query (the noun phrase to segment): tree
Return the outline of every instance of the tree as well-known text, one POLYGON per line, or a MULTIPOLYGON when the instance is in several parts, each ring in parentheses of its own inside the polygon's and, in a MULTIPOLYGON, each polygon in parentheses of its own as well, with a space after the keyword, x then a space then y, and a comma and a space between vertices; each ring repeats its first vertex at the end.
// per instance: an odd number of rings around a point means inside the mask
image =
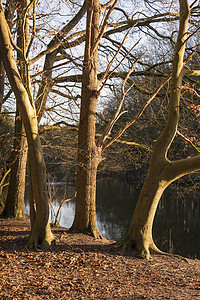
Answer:
MULTIPOLYGON (((25 185, 26 167, 28 148, 26 136, 23 124, 17 107, 16 111, 13 150, 9 159, 9 166, 11 169, 10 175, 7 195, 4 209, 2 213, 2 217, 12 217, 20 219, 24 217, 24 203, 25 185)), ((28 49, 30 32, 29 27, 29 22, 26 16, 27 14, 26 8, 30 1, 16 1, 15 5, 17 9, 17 45, 19 49, 23 49, 23 53, 26 53, 28 49), (25 27, 24 24, 24 19, 25 21, 25 27)), ((23 61, 22 63, 18 65, 18 68, 24 85, 28 85, 27 80, 26 67, 23 61)), ((21 59, 21 55, 18 51, 17 55, 17 59, 20 63, 21 59)), ((12 11, 12 18, 14 14, 12 11)))
MULTIPOLYGON (((4 217, 24 218, 24 203, 25 181, 27 154, 27 142, 21 118, 17 109, 15 124, 15 129, 13 149, 9 162, 9 166, 11 165, 10 177, 7 196, 4 209, 2 215, 4 217)), ((47 99, 49 93, 54 84, 52 78, 53 66, 56 61, 58 53, 63 52, 62 40, 63 40, 79 21, 85 13, 85 5, 84 3, 79 12, 53 37, 47 46, 46 55, 41 81, 36 98, 36 107, 38 118, 38 123, 39 123, 44 113, 44 109, 47 99)), ((19 49, 23 49, 24 54, 29 52, 32 39, 30 41, 29 18, 29 13, 32 7, 28 1, 17 1, 16 6, 18 14, 17 19, 17 45, 19 49)), ((20 73, 22 79, 25 85, 27 85, 26 72, 26 67, 21 56, 18 51, 18 57, 20 73)), ((39 55, 33 58, 29 63, 29 65, 33 64, 41 56, 40 52, 39 55)), ((30 184, 30 195, 30 199, 32 196, 31 181, 30 184)), ((34 1, 33 6, 33 10, 35 12, 36 4, 34 1)), ((31 211, 33 211, 32 207, 31 211)))
POLYGON ((12 49, 9 30, 3 10, 2 0, 0 3, 0 54, 11 86, 14 92, 22 119, 23 121, 28 141, 30 166, 30 179, 32 184, 33 194, 33 198, 35 202, 35 207, 33 204, 35 211, 34 217, 32 217, 31 230, 28 242, 29 245, 42 245, 50 244, 53 238, 50 227, 50 222, 49 203, 47 194, 46 179, 46 170, 40 139, 38 132, 38 128, 36 112, 32 97, 30 86, 30 79, 28 75, 28 66, 25 53, 19 49, 18 50, 23 57, 25 68, 26 66, 27 82, 26 86, 24 84, 17 66, 12 49))
MULTIPOLYGON (((161 89, 172 77, 173 86, 171 90, 170 100, 180 96, 179 86, 180 82, 176 82, 176 67, 181 63, 182 67, 190 58, 183 62, 183 54, 182 49, 185 49, 185 44, 181 44, 185 39, 186 31, 184 31, 184 39, 180 31, 177 45, 175 58, 173 64, 173 70, 172 74, 166 75, 159 85, 144 104, 136 115, 116 132, 113 137, 109 138, 114 125, 119 117, 123 114, 122 107, 124 99, 126 95, 134 84, 134 81, 128 89, 124 88, 131 74, 133 74, 134 66, 145 53, 136 58, 129 71, 124 74, 124 80, 122 86, 121 98, 117 109, 114 115, 108 123, 104 131, 101 135, 99 139, 95 142, 95 118, 97 101, 101 90, 107 80, 113 75, 115 70, 109 72, 110 67, 117 54, 114 57, 108 64, 106 71, 99 76, 97 76, 96 58, 93 54, 102 36, 102 32, 104 28, 100 30, 99 36, 95 31, 98 26, 92 26, 94 21, 95 11, 91 3, 87 10, 86 41, 85 49, 84 66, 82 80, 82 92, 79 131, 78 158, 77 185, 77 197, 75 217, 71 230, 89 233, 96 237, 101 237, 97 230, 96 225, 95 213, 96 209, 95 205, 96 175, 98 165, 102 158, 103 151, 119 138, 143 113, 145 109, 158 94, 161 89), (96 34, 96 41, 92 38, 96 34), (98 87, 101 83, 102 87, 98 87)), ((169 119, 167 125, 167 129, 163 130, 166 136, 159 138, 154 148, 154 153, 151 160, 156 162, 156 166, 151 168, 152 164, 151 162, 149 172, 151 174, 149 179, 148 175, 144 185, 148 185, 146 191, 149 191, 149 182, 153 173, 159 170, 158 163, 162 162, 162 166, 168 165, 167 152, 175 135, 174 130, 177 125, 169 119), (166 139, 170 131, 170 140, 166 139), (165 144, 163 141, 168 140, 165 144), (161 159, 156 159, 161 156, 161 159), (165 149, 161 150, 163 146, 165 149)), ((191 171, 186 171, 171 179, 164 185, 159 182, 155 183, 155 188, 153 197, 158 200, 166 187, 173 181, 191 171), (157 188, 159 191, 157 195, 157 188)), ((145 203, 148 201, 143 198, 143 191, 140 198, 144 206, 146 205, 146 215, 149 216, 149 208, 145 203)), ((185 21, 183 16, 180 20, 180 30, 185 30, 185 21)), ((137 246, 144 256, 148 257, 149 252, 137 246)), ((181 4, 181 11, 187 11, 186 6, 183 1, 181 4)), ((139 217, 140 220, 144 210, 140 205, 138 210, 140 213, 139 217)), ((104 19, 107 20, 109 14, 112 10, 112 6, 104 19)), ((136 228, 135 231, 140 237, 140 228, 136 228)), ((119 46, 117 53, 123 48, 123 42, 119 46)), ((128 56, 133 48, 125 54, 128 56)), ((177 111, 176 105, 179 101, 178 99, 174 106, 177 111)), ((110 6, 116 4, 109 3, 110 6)), ((172 113, 173 109, 168 110, 172 113)), ((153 205, 154 209, 157 205, 153 205)), ((171 162, 168 164, 171 166, 171 162)))
POLYGON ((96 179, 97 167, 101 160, 101 152, 96 145, 95 138, 95 123, 96 107, 98 99, 97 59, 99 39, 99 24, 101 7, 99 0, 88 0, 86 5, 87 7, 86 36, 82 83, 81 107, 78 140, 78 156, 77 161, 78 165, 77 174, 77 188, 76 207, 75 218, 71 230, 74 231, 80 231, 90 233, 96 238, 101 237, 96 226, 96 179))
MULTIPOLYGON (((91 234, 96 238, 102 238, 96 227, 96 178, 98 166, 102 159, 102 152, 122 135, 125 130, 134 122, 136 118, 134 118, 119 131, 110 141, 106 142, 111 132, 114 125, 121 114, 122 104, 127 93, 130 89, 125 90, 125 85, 130 75, 133 71, 135 65, 146 52, 141 54, 134 62, 125 76, 122 86, 122 95, 117 109, 114 115, 109 122, 97 142, 95 138, 96 131, 95 120, 97 103, 101 90, 114 71, 109 72, 111 66, 118 53, 119 53, 127 37, 128 32, 125 36, 116 53, 108 64, 106 70, 98 81, 97 68, 98 46, 106 28, 108 21, 110 15, 118 1, 111 1, 100 8, 100 2, 96 0, 94 1, 87 1, 87 10, 86 33, 85 51, 83 68, 80 116, 78 139, 77 178, 77 188, 76 205, 75 218, 70 231, 79 231, 91 234), (99 28, 100 13, 105 9, 108 9, 104 19, 103 26, 99 28)), ((156 91, 151 98, 152 100, 166 81, 166 79, 156 91)), ((117 66, 122 62, 138 43, 136 43, 117 66)))
POLYGON ((180 101, 183 77, 186 75, 200 75, 200 71, 187 71, 184 67, 183 57, 184 59, 185 45, 187 40, 189 13, 189 5, 187 0, 180 0, 180 16, 179 31, 175 51, 173 62, 171 86, 168 108, 168 117, 166 125, 164 129, 154 146, 151 158, 149 169, 143 186, 136 206, 128 232, 119 243, 125 247, 135 247, 140 253, 144 257, 148 259, 150 256, 150 250, 162 253, 156 246, 153 240, 152 231, 153 222, 159 201, 164 191, 170 183, 187 174, 200 170, 200 155, 189 158, 183 159, 176 161, 170 161, 167 156, 170 147, 176 135, 178 126, 180 101))

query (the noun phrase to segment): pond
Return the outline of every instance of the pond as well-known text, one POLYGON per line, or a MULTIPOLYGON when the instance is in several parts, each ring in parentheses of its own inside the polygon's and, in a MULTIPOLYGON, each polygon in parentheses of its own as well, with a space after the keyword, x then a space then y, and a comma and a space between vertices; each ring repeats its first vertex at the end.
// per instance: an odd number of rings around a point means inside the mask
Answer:
MULTIPOLYGON (((195 193, 189 197, 182 198, 173 196, 169 188, 165 193, 159 204, 154 222, 153 233, 154 239, 158 247, 165 251, 183 255, 187 257, 196 257, 200 259, 200 207, 199 198, 195 193)), ((126 232, 130 223, 137 200, 140 191, 132 185, 116 179, 105 179, 97 182, 97 226, 101 234, 106 238, 110 238, 118 241, 126 232)), ((57 183, 49 185, 52 206, 51 219, 52 223, 55 219, 55 216, 62 201, 73 196, 76 189, 73 184, 57 183)), ((68 228, 72 225, 75 211, 75 199, 65 203, 62 207, 59 217, 59 225, 68 228)), ((25 212, 29 213, 28 201, 26 196, 25 207, 25 212)))

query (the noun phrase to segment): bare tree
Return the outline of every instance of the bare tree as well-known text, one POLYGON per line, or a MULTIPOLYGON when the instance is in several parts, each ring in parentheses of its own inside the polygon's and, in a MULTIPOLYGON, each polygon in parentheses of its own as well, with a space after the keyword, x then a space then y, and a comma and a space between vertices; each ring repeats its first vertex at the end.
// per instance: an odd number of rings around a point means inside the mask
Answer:
MULTIPOLYGON (((15 129, 13 150, 9 162, 9 167, 11 164, 11 170, 7 196, 2 216, 7 217, 24 218, 24 203, 25 181, 27 154, 27 144, 26 135, 18 109, 17 110, 15 125, 15 129)), ((38 55, 29 62, 29 66, 38 60, 37 59, 46 53, 46 56, 41 80, 36 98, 36 107, 38 118, 38 122, 41 120, 48 95, 54 83, 52 79, 53 66, 56 61, 57 55, 58 54, 63 51, 62 44, 63 44, 63 40, 79 21, 85 13, 85 5, 84 3, 79 12, 53 37, 47 46, 47 50, 43 53, 38 55)), ((35 17, 36 2, 31 5, 30 1, 24 1, 16 1, 16 8, 18 13, 17 20, 17 45, 18 49, 23 49, 24 56, 27 56, 30 50, 34 35, 35 23, 32 29, 32 37, 30 40, 29 19, 29 12, 33 9, 33 21, 35 22, 35 17)), ((22 54, 18 50, 18 60, 19 62, 18 66, 24 85, 28 85, 27 78, 27 73, 26 62, 22 60, 22 54)), ((30 192, 29 198, 31 199, 33 194, 31 186, 31 182, 29 182, 30 186, 29 190, 30 192)), ((34 216, 34 209, 31 205, 31 212, 34 216)))
POLYGON ((122 86, 122 95, 117 109, 113 117, 112 117, 98 141, 95 140, 96 129, 95 125, 95 121, 97 102, 101 91, 113 73, 138 43, 135 43, 131 49, 122 59, 112 71, 110 71, 113 62, 123 46, 129 32, 129 30, 125 36, 116 53, 108 64, 106 70, 99 80, 97 74, 98 45, 102 38, 108 23, 108 19, 118 1, 111 1, 101 8, 100 1, 87 1, 86 43, 85 48, 84 65, 82 79, 82 90, 81 101, 80 118, 78 140, 78 157, 77 161, 78 165, 77 174, 77 188, 76 207, 75 218, 71 230, 84 232, 92 235, 96 238, 102 238, 96 227, 96 178, 98 166, 102 159, 102 152, 122 135, 125 130, 132 125, 135 121, 143 112, 146 107, 156 95, 165 83, 169 80, 170 76, 162 82, 145 105, 138 114, 129 122, 110 140, 108 140, 114 125, 120 116, 123 102, 126 95, 132 86, 125 91, 125 85, 136 64, 146 52, 142 53, 134 62, 129 70, 126 74, 122 86), (100 10, 108 8, 101 29, 99 26, 100 10))
POLYGON ((24 125, 28 142, 30 166, 30 176, 32 184, 35 204, 35 217, 32 221, 31 231, 28 242, 29 245, 43 245, 50 244, 53 238, 50 227, 50 219, 49 204, 46 183, 46 171, 42 148, 38 131, 38 126, 36 112, 30 87, 30 80, 28 72, 28 66, 25 53, 21 49, 16 46, 15 47, 22 56, 25 63, 27 77, 26 78, 26 85, 24 84, 17 66, 12 49, 10 34, 3 10, 2 0, 0 3, 0 49, 1 57, 3 60, 5 69, 11 86, 14 92, 18 106, 24 125))
POLYGON ((160 253, 163 253, 156 246, 153 240, 152 233, 152 227, 157 207, 160 199, 164 191, 170 183, 185 175, 195 171, 200 170, 200 155, 191 158, 183 159, 176 161, 170 161, 167 156, 170 147, 176 134, 179 120, 179 111, 182 82, 184 75, 200 75, 200 71, 188 71, 184 68, 184 64, 183 60, 187 38, 189 13, 189 5, 187 0, 180 0, 180 17, 179 32, 176 45, 173 63, 171 86, 168 109, 168 117, 166 125, 162 133, 155 143, 152 154, 149 169, 135 209, 131 223, 128 231, 124 238, 118 243, 124 247, 135 247, 140 253, 144 257, 148 259, 150 256, 150 250, 160 253))

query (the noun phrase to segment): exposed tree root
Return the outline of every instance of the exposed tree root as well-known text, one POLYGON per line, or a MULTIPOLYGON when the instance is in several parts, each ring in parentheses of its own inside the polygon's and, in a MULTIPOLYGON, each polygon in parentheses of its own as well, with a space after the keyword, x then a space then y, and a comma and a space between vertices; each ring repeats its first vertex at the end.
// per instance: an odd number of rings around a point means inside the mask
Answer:
POLYGON ((122 252, 124 252, 126 250, 135 249, 138 253, 140 257, 149 260, 147 259, 151 259, 150 251, 154 252, 153 253, 167 256, 176 257, 181 259, 189 263, 189 260, 181 255, 169 253, 162 251, 158 248, 157 247, 153 241, 152 240, 149 246, 148 244, 148 247, 143 245, 143 246, 139 248, 136 246, 137 244, 133 239, 129 238, 129 240, 126 236, 114 244, 112 245, 115 247, 122 247, 122 252))
POLYGON ((45 240, 41 243, 39 243, 38 239, 32 240, 34 239, 28 239, 28 240, 25 245, 25 247, 27 250, 31 250, 32 249, 38 252, 40 252, 44 250, 45 249, 50 248, 48 247, 52 244, 50 243, 49 242, 45 240))
POLYGON ((96 239, 100 239, 105 240, 105 238, 100 234, 98 230, 91 230, 85 229, 87 230, 81 230, 71 227, 69 230, 69 232, 74 233, 80 233, 88 235, 94 237, 96 239))
POLYGON ((96 239, 103 239, 101 240, 105 239, 98 231, 92 234, 92 236, 96 239))
POLYGON ((177 254, 169 253, 162 251, 158 248, 157 247, 155 244, 156 243, 153 243, 150 248, 151 251, 152 249, 153 253, 162 255, 176 257, 181 259, 187 262, 188 263, 190 263, 188 259, 182 256, 177 254))
POLYGON ((148 247, 147 247, 142 243, 137 243, 132 237, 131 239, 128 234, 123 237, 117 244, 118 247, 122 247, 122 251, 124 254, 125 250, 129 250, 133 249, 137 252, 139 257, 143 258, 148 260, 149 259, 151 258, 150 253, 148 247))
POLYGON ((28 250, 34 249, 35 251, 39 252, 44 250, 45 249, 49 248, 51 244, 54 240, 54 238, 53 234, 47 237, 47 236, 42 238, 35 233, 31 232, 26 241, 25 248, 28 250))

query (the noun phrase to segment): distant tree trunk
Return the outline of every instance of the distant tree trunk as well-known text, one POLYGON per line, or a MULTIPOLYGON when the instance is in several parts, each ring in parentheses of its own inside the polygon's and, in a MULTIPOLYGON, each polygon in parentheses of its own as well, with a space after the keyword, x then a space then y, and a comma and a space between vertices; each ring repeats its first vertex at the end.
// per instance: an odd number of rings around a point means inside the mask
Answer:
POLYGON ((25 183, 26 165, 28 149, 27 141, 25 131, 22 124, 22 120, 20 119, 18 114, 15 123, 15 128, 14 141, 13 150, 14 154, 12 157, 13 161, 11 163, 11 169, 8 190, 5 205, 2 215, 4 217, 9 217, 7 218, 13 217, 17 219, 22 219, 24 216, 24 203, 25 183))
POLYGON ((180 4, 180 16, 179 33, 177 41, 173 63, 172 78, 170 96, 168 110, 168 119, 164 130, 156 142, 153 151, 147 176, 140 194, 138 202, 135 209, 129 229, 127 233, 119 243, 125 247, 135 247, 140 253, 144 257, 148 259, 150 256, 150 250, 162 253, 156 246, 153 241, 152 232, 153 222, 159 201, 164 191, 170 183, 183 176, 192 172, 200 169, 200 156, 173 162, 168 160, 167 156, 168 150, 176 134, 179 116, 180 97, 183 75, 184 77, 183 61, 185 46, 185 41, 187 37, 189 12, 189 5, 187 0, 179 0, 180 4))
POLYGON ((50 226, 50 219, 49 202, 47 193, 46 178, 46 170, 42 148, 38 131, 38 126, 36 113, 29 84, 26 84, 26 89, 17 67, 12 49, 7 25, 3 10, 2 1, 0 1, 0 53, 3 60, 5 69, 10 83, 15 95, 22 120, 24 124, 26 135, 28 140, 29 156, 31 168, 31 179, 33 190, 33 197, 35 201, 36 213, 34 222, 32 225, 31 231, 28 242, 28 245, 40 245, 42 246, 51 243, 53 237, 50 226))
POLYGON ((77 174, 77 192, 75 218, 71 230, 87 233, 92 235, 96 238, 100 238, 101 236, 98 231, 96 225, 96 180, 97 168, 101 160, 101 148, 96 146, 95 137, 95 121, 96 107, 98 99, 97 59, 98 50, 93 48, 99 34, 100 0, 87 0, 87 13, 86 36, 84 62, 82 86, 81 105, 78 141, 78 156, 77 161, 78 165, 77 174))

